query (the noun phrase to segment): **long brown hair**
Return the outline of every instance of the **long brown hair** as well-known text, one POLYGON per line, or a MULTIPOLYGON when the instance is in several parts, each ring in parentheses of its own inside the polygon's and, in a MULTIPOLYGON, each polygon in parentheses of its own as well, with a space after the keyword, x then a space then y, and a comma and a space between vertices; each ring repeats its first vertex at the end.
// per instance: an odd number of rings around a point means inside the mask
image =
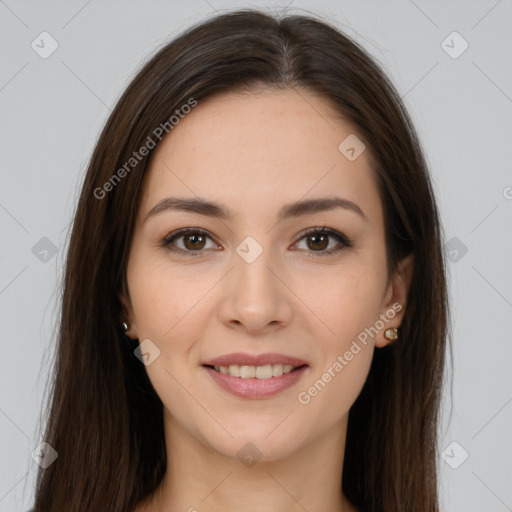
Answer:
POLYGON ((380 67, 363 48, 326 21, 307 15, 278 16, 247 8, 212 17, 193 26, 158 51, 136 74, 111 114, 97 142, 89 164, 74 217, 64 275, 57 349, 51 382, 44 440, 58 452, 58 460, 38 474, 34 512, 130 511, 157 488, 165 473, 167 460, 163 427, 163 406, 133 350, 138 345, 130 342, 118 328, 123 313, 119 295, 125 288, 126 264, 141 196, 141 186, 153 149, 133 161, 133 154, 155 137, 159 126, 170 128, 169 119, 185 105, 228 91, 251 90, 259 86, 308 91, 325 98, 342 117, 357 129, 372 157, 372 166, 384 209, 389 276, 403 257, 413 252, 415 264, 399 340, 384 348, 376 349, 366 385, 350 410, 342 482, 344 494, 361 510, 372 512, 438 512, 437 435, 446 346, 449 337, 446 263, 442 248, 443 234, 430 177, 419 139, 401 98, 380 67))

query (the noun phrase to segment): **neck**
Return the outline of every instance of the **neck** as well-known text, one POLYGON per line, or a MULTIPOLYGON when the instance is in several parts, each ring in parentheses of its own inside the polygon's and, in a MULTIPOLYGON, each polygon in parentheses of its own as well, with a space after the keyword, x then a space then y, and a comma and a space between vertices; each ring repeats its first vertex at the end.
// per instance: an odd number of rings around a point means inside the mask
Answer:
POLYGON ((251 512, 303 512, 307 510, 326 512, 356 512, 354 508, 343 495, 341 485, 347 421, 347 417, 343 417, 343 423, 334 425, 330 431, 324 432, 307 445, 301 446, 292 454, 278 460, 266 460, 264 455, 255 463, 248 458, 245 463, 238 459, 221 454, 195 437, 167 414, 165 418, 166 441, 168 457, 167 471, 158 490, 154 495, 150 509, 161 512, 175 510, 191 512, 236 511, 250 507, 251 512))

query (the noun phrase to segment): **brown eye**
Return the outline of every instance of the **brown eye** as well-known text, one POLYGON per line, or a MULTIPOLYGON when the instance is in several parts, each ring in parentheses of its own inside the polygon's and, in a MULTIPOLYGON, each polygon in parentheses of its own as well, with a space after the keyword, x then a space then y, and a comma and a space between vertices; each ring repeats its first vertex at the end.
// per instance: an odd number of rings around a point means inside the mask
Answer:
POLYGON ((352 247, 352 243, 344 234, 329 228, 312 228, 302 236, 299 242, 304 239, 306 239, 306 249, 309 257, 322 256, 327 256, 342 251, 343 249, 352 247), (331 248, 327 249, 332 241, 338 242, 336 243, 331 248))
POLYGON ((203 235, 199 234, 191 234, 189 235, 183 235, 184 243, 187 249, 195 250, 204 248, 205 238, 203 235))
MULTIPOLYGON (((198 228, 194 229, 186 228, 171 234, 165 238, 162 242, 163 247, 173 252, 183 253, 188 255, 197 256, 204 252, 208 239, 212 240, 207 231, 198 228)), ((217 248, 214 243, 212 248, 217 248)))
MULTIPOLYGON (((207 247, 208 239, 212 241, 212 239, 208 232, 199 228, 186 228, 168 235, 162 242, 162 246, 172 252, 180 253, 191 256, 198 256, 205 252, 203 249, 219 249, 214 243, 212 247, 207 247)), ((306 238, 306 250, 310 257, 331 255, 344 249, 352 247, 351 241, 343 234, 331 229, 321 228, 312 228, 302 236, 299 242, 306 238), (334 246, 328 249, 331 241, 337 242, 334 246)))
POLYGON ((328 245, 329 241, 329 236, 324 234, 313 234, 315 235, 310 235, 307 237, 308 241, 311 241, 311 244, 308 243, 308 247, 312 249, 313 250, 321 250, 325 249, 328 245))

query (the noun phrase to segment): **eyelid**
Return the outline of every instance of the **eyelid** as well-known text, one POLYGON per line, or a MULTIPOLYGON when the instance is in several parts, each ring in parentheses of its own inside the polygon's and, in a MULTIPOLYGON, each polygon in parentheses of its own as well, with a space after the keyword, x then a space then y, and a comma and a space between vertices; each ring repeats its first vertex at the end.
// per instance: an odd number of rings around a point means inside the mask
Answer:
MULTIPOLYGON (((340 247, 330 249, 321 251, 307 251, 309 256, 316 255, 321 257, 331 255, 340 252, 345 249, 353 247, 351 240, 344 234, 332 228, 324 226, 319 226, 311 227, 301 232, 293 244, 294 245, 306 237, 313 234, 326 235, 331 237, 337 240, 340 247)), ((161 243, 163 247, 171 252, 184 254, 190 256, 199 256, 205 250, 189 251, 179 248, 171 248, 171 242, 189 234, 199 234, 208 238, 217 243, 212 235, 206 229, 190 227, 179 229, 171 233, 164 238, 161 243)))

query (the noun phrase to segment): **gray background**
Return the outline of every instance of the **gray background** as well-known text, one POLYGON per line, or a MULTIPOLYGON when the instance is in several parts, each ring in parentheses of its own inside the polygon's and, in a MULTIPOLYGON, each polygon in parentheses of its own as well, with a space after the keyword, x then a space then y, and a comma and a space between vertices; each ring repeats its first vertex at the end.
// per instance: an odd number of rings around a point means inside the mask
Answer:
MULTIPOLYGON (((305 9, 327 16, 370 51, 391 77, 409 109, 425 148, 445 226, 453 310, 454 356, 453 396, 448 388, 444 398, 441 465, 443 512, 499 512, 512 510, 512 377, 512 274, 510 270, 512 213, 512 68, 512 4, 511 0, 453 1, 400 0, 388 2, 346 0, 309 2, 288 2, 290 13, 305 9), (461 55, 463 40, 450 34, 455 31, 470 45, 461 55)), ((109 112, 141 62, 182 29, 216 11, 245 6, 285 7, 285 3, 239 3, 217 0, 191 0, 185 5, 167 1, 131 2, 88 0, 32 2, 0 0, 0 65, 1 159, 0 220, 2 247, 0 255, 0 306, 3 356, 0 392, 0 512, 25 510, 31 506, 36 465, 30 455, 41 440, 38 428, 39 414, 54 344, 53 331, 57 315, 56 307, 67 240, 67 229, 90 154, 109 112), (45 60, 31 48, 32 41, 42 46, 40 34, 45 30, 58 42, 58 49, 45 60)), ((45 50, 50 48, 50 39, 44 39, 45 50)))

